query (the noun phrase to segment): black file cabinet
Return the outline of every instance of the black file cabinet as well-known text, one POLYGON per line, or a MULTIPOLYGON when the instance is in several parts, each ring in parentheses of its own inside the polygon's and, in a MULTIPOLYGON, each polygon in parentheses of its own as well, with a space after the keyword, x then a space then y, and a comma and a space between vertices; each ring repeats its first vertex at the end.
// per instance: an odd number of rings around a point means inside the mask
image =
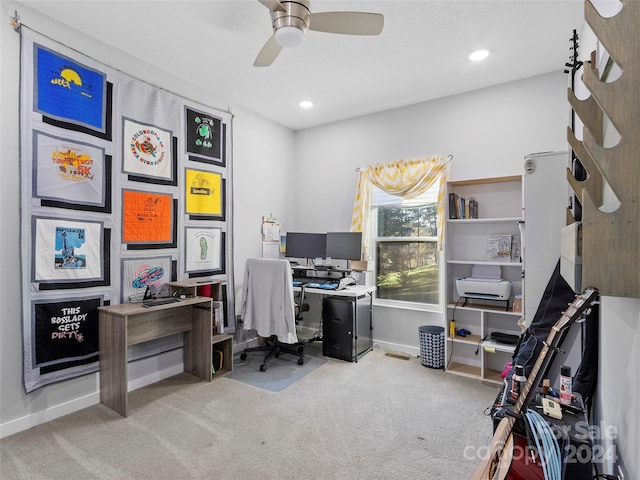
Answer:
POLYGON ((357 362, 358 358, 371 349, 372 345, 372 321, 371 302, 369 298, 349 298, 329 296, 324 298, 322 304, 323 334, 323 355, 343 360, 357 362))

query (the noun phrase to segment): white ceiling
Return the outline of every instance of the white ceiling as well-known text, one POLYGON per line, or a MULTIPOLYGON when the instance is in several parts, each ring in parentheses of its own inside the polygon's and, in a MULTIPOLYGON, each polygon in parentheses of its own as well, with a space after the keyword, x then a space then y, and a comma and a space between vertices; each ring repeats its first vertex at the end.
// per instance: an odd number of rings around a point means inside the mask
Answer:
POLYGON ((342 10, 376 12, 384 15, 385 23, 381 36, 347 36, 310 31, 304 44, 296 49, 284 50, 270 67, 252 67, 254 59, 272 32, 269 11, 256 0, 144 1, 26 1, 21 3, 201 87, 208 89, 231 103, 240 105, 292 129, 297 130, 473 90, 563 69, 570 56, 570 38, 574 28, 580 33, 583 25, 584 0, 473 0, 311 0, 311 12, 342 10), (492 53, 483 63, 472 63, 467 58, 471 52, 481 47, 492 53), (313 101, 316 107, 308 111, 302 110, 297 103, 304 98, 313 101))

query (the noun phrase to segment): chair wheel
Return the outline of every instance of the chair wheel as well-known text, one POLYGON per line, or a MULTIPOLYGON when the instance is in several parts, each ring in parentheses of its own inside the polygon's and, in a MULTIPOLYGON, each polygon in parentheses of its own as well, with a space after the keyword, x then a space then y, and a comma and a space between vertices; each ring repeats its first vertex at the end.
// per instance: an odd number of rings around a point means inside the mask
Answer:
POLYGON ((240 359, 243 361, 247 359, 247 354, 243 352, 240 356, 240 359))
POLYGON ((261 364, 259 368, 261 372, 263 372, 267 370, 267 365, 268 364, 265 363, 261 364))
POLYGON ((298 361, 298 365, 302 365, 304 364, 304 360, 303 358, 299 358, 298 361))

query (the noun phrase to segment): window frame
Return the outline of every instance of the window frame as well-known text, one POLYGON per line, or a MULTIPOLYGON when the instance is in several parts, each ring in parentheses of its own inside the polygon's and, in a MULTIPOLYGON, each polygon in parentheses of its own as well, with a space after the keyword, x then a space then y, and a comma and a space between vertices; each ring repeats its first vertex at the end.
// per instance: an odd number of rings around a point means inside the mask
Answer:
MULTIPOLYGON (((375 306, 439 313, 443 313, 442 296, 443 281, 442 256, 438 249, 438 240, 437 233, 433 236, 407 237, 384 237, 378 236, 378 209, 382 207, 408 208, 433 204, 437 207, 437 193, 435 202, 426 198, 422 201, 417 199, 406 201, 399 197, 397 203, 390 204, 387 199, 381 206, 374 201, 376 195, 372 191, 372 200, 369 215, 369 226, 370 232, 368 250, 371 254, 372 274, 367 284, 377 287, 377 264, 378 242, 413 242, 424 243, 431 242, 435 243, 438 266, 438 303, 411 302, 398 300, 382 299, 378 298, 377 288, 374 294, 373 302, 375 306)), ((437 192, 437 185, 430 189, 424 196, 433 198, 433 188, 437 192)))

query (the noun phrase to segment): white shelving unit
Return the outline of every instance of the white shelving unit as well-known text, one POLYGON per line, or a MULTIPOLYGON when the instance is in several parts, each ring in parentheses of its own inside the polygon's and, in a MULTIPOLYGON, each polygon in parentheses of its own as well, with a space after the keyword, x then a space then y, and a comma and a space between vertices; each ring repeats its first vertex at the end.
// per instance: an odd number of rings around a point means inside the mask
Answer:
POLYGON ((501 234, 520 235, 522 243, 523 205, 522 176, 511 176, 448 182, 447 193, 456 193, 460 196, 473 197, 478 203, 478 219, 449 219, 446 223, 446 294, 447 302, 445 323, 447 334, 445 351, 447 372, 497 383, 502 381, 500 375, 505 365, 512 357, 514 346, 490 341, 490 333, 498 332, 520 335, 518 321, 524 313, 513 311, 513 295, 523 293, 523 263, 519 260, 507 262, 487 262, 487 240, 490 235, 501 234), (460 298, 455 287, 455 279, 471 276, 474 265, 500 265, 502 278, 511 282, 512 290, 509 302, 460 298), (448 325, 452 318, 456 323, 456 330, 465 329, 472 333, 463 337, 458 335, 450 338, 448 325))

